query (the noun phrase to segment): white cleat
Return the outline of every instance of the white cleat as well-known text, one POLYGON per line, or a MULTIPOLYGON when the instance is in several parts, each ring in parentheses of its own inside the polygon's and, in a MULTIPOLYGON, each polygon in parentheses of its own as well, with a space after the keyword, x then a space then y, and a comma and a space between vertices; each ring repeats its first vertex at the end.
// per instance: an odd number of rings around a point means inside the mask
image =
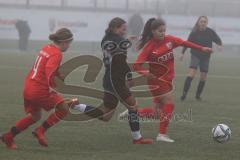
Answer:
POLYGON ((175 142, 173 139, 169 138, 169 136, 165 134, 158 134, 157 138, 156 136, 156 141, 162 141, 171 143, 175 142))
POLYGON ((119 119, 122 120, 123 120, 123 119, 128 117, 128 110, 127 110, 123 111, 123 112, 119 114, 119 119))

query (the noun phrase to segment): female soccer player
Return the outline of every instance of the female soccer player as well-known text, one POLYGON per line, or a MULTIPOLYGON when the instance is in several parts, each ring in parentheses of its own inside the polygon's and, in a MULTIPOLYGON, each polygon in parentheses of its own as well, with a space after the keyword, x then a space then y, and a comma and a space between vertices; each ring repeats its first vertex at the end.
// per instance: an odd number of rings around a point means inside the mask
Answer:
POLYGON ((150 108, 137 109, 140 116, 142 115, 147 116, 147 114, 153 115, 154 113, 160 117, 160 126, 159 133, 156 139, 158 141, 175 142, 166 135, 166 131, 173 112, 174 106, 172 91, 172 83, 174 76, 174 62, 173 49, 179 46, 184 46, 197 49, 207 53, 211 53, 212 49, 205 47, 200 46, 195 44, 170 35, 166 35, 166 23, 161 19, 150 18, 146 23, 144 29, 138 48, 141 50, 134 65, 134 70, 143 75, 147 78, 153 98, 153 101, 155 105, 154 109, 150 108), (147 61, 149 65, 149 69, 145 69, 142 65, 147 61), (157 114, 157 110, 160 110, 157 114))
POLYGON ((64 101, 63 97, 59 95, 55 92, 50 89, 55 88, 56 84, 54 80, 56 77, 63 78, 58 71, 58 69, 62 59, 62 54, 67 51, 73 39, 73 35, 69 29, 63 28, 57 31, 49 36, 49 38, 53 43, 45 45, 41 50, 31 70, 25 79, 24 89, 23 93, 24 99, 24 107, 27 114, 25 117, 17 121, 15 125, 7 132, 1 136, 2 141, 5 143, 8 148, 13 149, 17 147, 14 141, 14 137, 18 134, 26 129, 41 119, 42 110, 49 111, 55 108, 55 112, 50 115, 43 123, 34 130, 33 134, 37 139, 40 145, 47 147, 48 145, 47 141, 44 135, 47 130, 48 129, 57 123, 67 115, 69 110, 69 102, 72 103, 72 100, 64 101))
MULTIPOLYGON (((181 97, 182 102, 183 101, 185 100, 192 81, 196 74, 198 66, 200 69, 200 80, 197 89, 195 97, 197 100, 201 100, 201 94, 205 85, 209 68, 209 64, 211 55, 209 54, 202 54, 202 51, 200 51, 195 49, 191 49, 191 60, 188 75, 186 79, 184 84, 183 93, 181 97)), ((211 48, 212 48, 213 41, 214 42, 218 45, 221 50, 222 48, 222 42, 221 40, 214 30, 208 27, 208 18, 205 16, 200 16, 197 21, 192 31, 189 36, 188 41, 211 48)), ((185 52, 187 48, 185 46, 182 51, 182 55, 180 59, 182 60, 185 52)))
POLYGON ((152 144, 152 139, 144 139, 140 132, 140 128, 138 119, 137 108, 137 104, 135 99, 132 95, 126 83, 126 75, 131 71, 127 63, 127 50, 131 45, 130 41, 125 38, 124 37, 126 33, 127 27, 125 20, 118 17, 111 19, 108 27, 105 32, 105 36, 103 38, 101 45, 103 52, 103 60, 105 67, 105 72, 103 80, 103 87, 105 91, 104 95, 103 100, 104 101, 102 106, 98 108, 94 108, 91 106, 77 105, 73 108, 80 111, 94 118, 94 117, 104 121, 109 121, 113 115, 120 100, 128 109, 129 111, 129 123, 133 139, 133 144, 152 144))

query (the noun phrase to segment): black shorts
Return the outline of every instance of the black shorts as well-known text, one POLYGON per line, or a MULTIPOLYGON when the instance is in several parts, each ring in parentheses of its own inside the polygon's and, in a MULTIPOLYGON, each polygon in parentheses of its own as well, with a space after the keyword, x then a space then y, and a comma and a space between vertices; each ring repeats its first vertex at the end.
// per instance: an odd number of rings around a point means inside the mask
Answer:
POLYGON ((132 95, 129 88, 126 84, 125 76, 116 76, 111 77, 110 75, 106 74, 105 73, 103 80, 103 86, 105 91, 103 101, 104 99, 104 105, 108 108, 116 108, 119 101, 121 101, 123 102, 132 95))
POLYGON ((191 54, 191 60, 189 68, 198 69, 198 67, 200 68, 200 72, 205 72, 206 74, 209 70, 209 67, 210 57, 206 56, 197 56, 193 54, 191 54))

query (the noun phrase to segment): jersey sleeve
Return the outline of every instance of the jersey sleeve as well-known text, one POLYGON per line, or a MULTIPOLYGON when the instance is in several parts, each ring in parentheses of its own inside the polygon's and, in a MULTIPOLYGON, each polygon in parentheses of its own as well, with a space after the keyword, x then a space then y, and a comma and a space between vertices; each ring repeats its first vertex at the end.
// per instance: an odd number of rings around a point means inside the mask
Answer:
POLYGON ((146 45, 139 54, 135 62, 134 63, 133 67, 134 71, 138 72, 139 74, 146 75, 148 72, 149 74, 149 71, 143 67, 142 66, 147 60, 147 59, 149 55, 150 53, 151 55, 152 49, 153 48, 151 42, 147 43, 146 45))
POLYGON ((218 35, 214 30, 211 30, 212 34, 211 35, 214 43, 216 43, 218 45, 222 45, 222 41, 218 35))
POLYGON ((191 48, 199 50, 202 50, 203 46, 193 43, 189 41, 186 41, 180 38, 176 37, 172 37, 174 42, 174 46, 175 44, 174 48, 179 46, 188 47, 186 48, 191 48))
POLYGON ((54 82, 54 77, 57 76, 58 72, 58 69, 60 65, 62 58, 62 56, 60 55, 55 55, 53 56, 52 56, 49 58, 45 68, 46 77, 48 82, 49 86, 54 87, 56 87, 56 84, 54 82))
MULTIPOLYGON (((195 41, 194 40, 193 36, 194 38, 193 33, 194 32, 191 32, 188 37, 188 41, 191 42, 195 41)), ((184 54, 186 52, 187 48, 186 46, 183 46, 182 53, 184 54)))

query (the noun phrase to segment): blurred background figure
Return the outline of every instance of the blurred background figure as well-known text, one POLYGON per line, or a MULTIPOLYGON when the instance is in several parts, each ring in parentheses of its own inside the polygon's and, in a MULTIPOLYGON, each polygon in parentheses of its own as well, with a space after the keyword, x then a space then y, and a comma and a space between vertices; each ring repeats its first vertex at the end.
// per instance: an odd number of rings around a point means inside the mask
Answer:
POLYGON ((144 22, 142 16, 138 13, 136 13, 132 15, 129 20, 128 25, 128 33, 131 35, 139 35, 141 32, 143 28, 144 22))
MULTIPOLYGON (((141 33, 143 28, 144 22, 143 18, 142 17, 139 13, 137 13, 133 14, 129 19, 128 24, 128 34, 132 36, 134 35, 135 36, 139 36, 141 33)), ((133 40, 133 45, 132 50, 133 52, 136 51, 136 42, 135 44, 133 40)))
MULTIPOLYGON (((209 54, 204 54, 202 53, 204 52, 193 49, 191 49, 191 59, 188 74, 186 79, 184 83, 183 93, 181 97, 181 99, 183 102, 186 98, 189 88, 190 90, 191 83, 196 74, 198 67, 200 70, 200 80, 197 89, 195 97, 197 100, 201 100, 201 94, 204 88, 206 80, 207 80, 207 75, 209 68, 210 59, 211 55, 209 54)), ((208 27, 208 17, 206 16, 200 16, 197 21, 192 31, 189 36, 188 40, 191 42, 205 46, 211 48, 213 47, 213 43, 216 43, 220 51, 221 49, 222 51, 222 41, 218 35, 213 29, 208 27)), ((180 59, 182 60, 187 47, 184 47, 182 51, 182 55, 180 59)))
POLYGON ((30 26, 29 25, 27 21, 22 20, 18 20, 15 25, 18 32, 19 36, 18 46, 20 51, 26 51, 28 48, 28 43, 31 32, 30 26))

